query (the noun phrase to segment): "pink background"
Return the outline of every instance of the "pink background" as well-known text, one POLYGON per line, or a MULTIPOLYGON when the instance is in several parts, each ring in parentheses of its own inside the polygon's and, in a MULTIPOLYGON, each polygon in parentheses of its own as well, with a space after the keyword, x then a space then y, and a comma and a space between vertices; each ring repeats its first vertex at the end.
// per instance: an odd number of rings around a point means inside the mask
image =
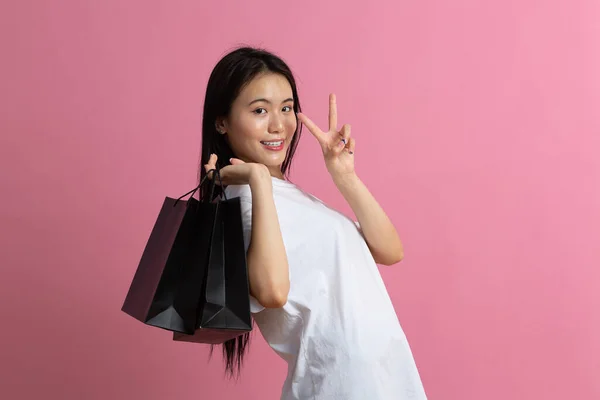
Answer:
MULTIPOLYGON (((296 72, 305 112, 323 126, 327 117, 327 93, 338 94, 340 123, 351 122, 357 142, 357 170, 396 223, 406 245, 406 260, 396 268, 381 268, 402 324, 409 337, 429 398, 446 400, 567 399, 600 399, 600 74, 600 3, 594 0, 426 1, 292 1, 232 2, 182 1, 42 1, 18 0, 0 5, 0 133, 1 208, 0 231, 0 397, 7 399, 276 399, 285 375, 284 365, 256 334, 243 376, 237 384, 224 381, 219 357, 208 363, 204 345, 171 342, 169 333, 141 324, 119 310, 164 196, 181 195, 195 184, 199 152, 202 102, 208 74, 219 57, 239 42, 264 46, 282 55, 296 72)), ((306 131, 299 148, 292 179, 342 211, 349 211, 327 176, 316 141, 306 131)))

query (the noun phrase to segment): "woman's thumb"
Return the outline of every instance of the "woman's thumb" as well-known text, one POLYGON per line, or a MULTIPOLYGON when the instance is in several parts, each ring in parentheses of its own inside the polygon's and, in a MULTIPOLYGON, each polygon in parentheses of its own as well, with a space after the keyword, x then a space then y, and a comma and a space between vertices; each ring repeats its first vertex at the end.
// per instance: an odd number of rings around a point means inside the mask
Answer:
POLYGON ((239 159, 235 158, 231 158, 230 161, 231 164, 233 165, 237 165, 244 164, 245 162, 239 159))

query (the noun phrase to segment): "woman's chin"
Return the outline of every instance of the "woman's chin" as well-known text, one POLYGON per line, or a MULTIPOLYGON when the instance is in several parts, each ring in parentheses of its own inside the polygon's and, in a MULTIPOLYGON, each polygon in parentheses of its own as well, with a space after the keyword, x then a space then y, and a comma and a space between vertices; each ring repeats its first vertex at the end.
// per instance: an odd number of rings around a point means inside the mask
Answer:
POLYGON ((275 167, 280 166, 282 165, 285 158, 285 152, 282 151, 281 154, 271 154, 261 157, 261 163, 269 167, 275 167))

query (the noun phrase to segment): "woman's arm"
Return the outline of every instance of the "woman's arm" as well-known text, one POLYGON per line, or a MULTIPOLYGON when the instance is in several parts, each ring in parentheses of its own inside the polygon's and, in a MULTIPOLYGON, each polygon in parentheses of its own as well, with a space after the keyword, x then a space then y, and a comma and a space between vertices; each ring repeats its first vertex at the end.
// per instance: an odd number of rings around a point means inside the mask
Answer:
POLYGON ((339 176, 332 176, 335 184, 352 209, 357 218, 368 246, 376 262, 385 265, 391 265, 400 262, 404 256, 403 245, 395 228, 382 208, 364 184, 355 173, 339 176))
POLYGON ((273 197, 271 175, 265 166, 256 164, 256 172, 250 176, 249 182, 252 194, 252 227, 250 243, 247 253, 247 262, 250 288, 250 292, 262 306, 269 308, 279 308, 286 304, 290 287, 288 262, 273 197))
MULTIPOLYGON (((290 286, 288 262, 273 197, 272 182, 268 168, 264 164, 252 163, 246 163, 238 159, 231 158, 231 164, 220 169, 221 182, 225 185, 249 185, 252 195, 252 219, 251 236, 246 258, 247 263, 250 293, 262 306, 269 308, 279 308, 286 304, 290 286)), ((218 157, 213 153, 204 168, 208 172, 215 169, 218 157)))
POLYGON ((321 147, 327 168, 336 185, 356 215, 366 241, 376 262, 385 265, 395 264, 403 259, 403 246, 393 225, 378 203, 355 173, 354 163, 355 139, 351 137, 351 125, 345 124, 338 132, 337 123, 337 106, 335 94, 329 94, 329 127, 327 131, 323 131, 310 119, 302 113, 298 113, 298 118, 309 130, 318 141, 321 147))

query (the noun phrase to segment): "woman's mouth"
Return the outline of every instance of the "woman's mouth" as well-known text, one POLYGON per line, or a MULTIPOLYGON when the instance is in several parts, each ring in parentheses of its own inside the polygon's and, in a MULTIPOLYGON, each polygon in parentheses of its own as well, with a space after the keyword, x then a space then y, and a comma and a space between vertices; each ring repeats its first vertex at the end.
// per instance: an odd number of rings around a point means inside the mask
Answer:
POLYGON ((279 151, 283 150, 284 144, 284 140, 277 140, 275 141, 261 141, 261 144, 267 149, 271 151, 279 151))

